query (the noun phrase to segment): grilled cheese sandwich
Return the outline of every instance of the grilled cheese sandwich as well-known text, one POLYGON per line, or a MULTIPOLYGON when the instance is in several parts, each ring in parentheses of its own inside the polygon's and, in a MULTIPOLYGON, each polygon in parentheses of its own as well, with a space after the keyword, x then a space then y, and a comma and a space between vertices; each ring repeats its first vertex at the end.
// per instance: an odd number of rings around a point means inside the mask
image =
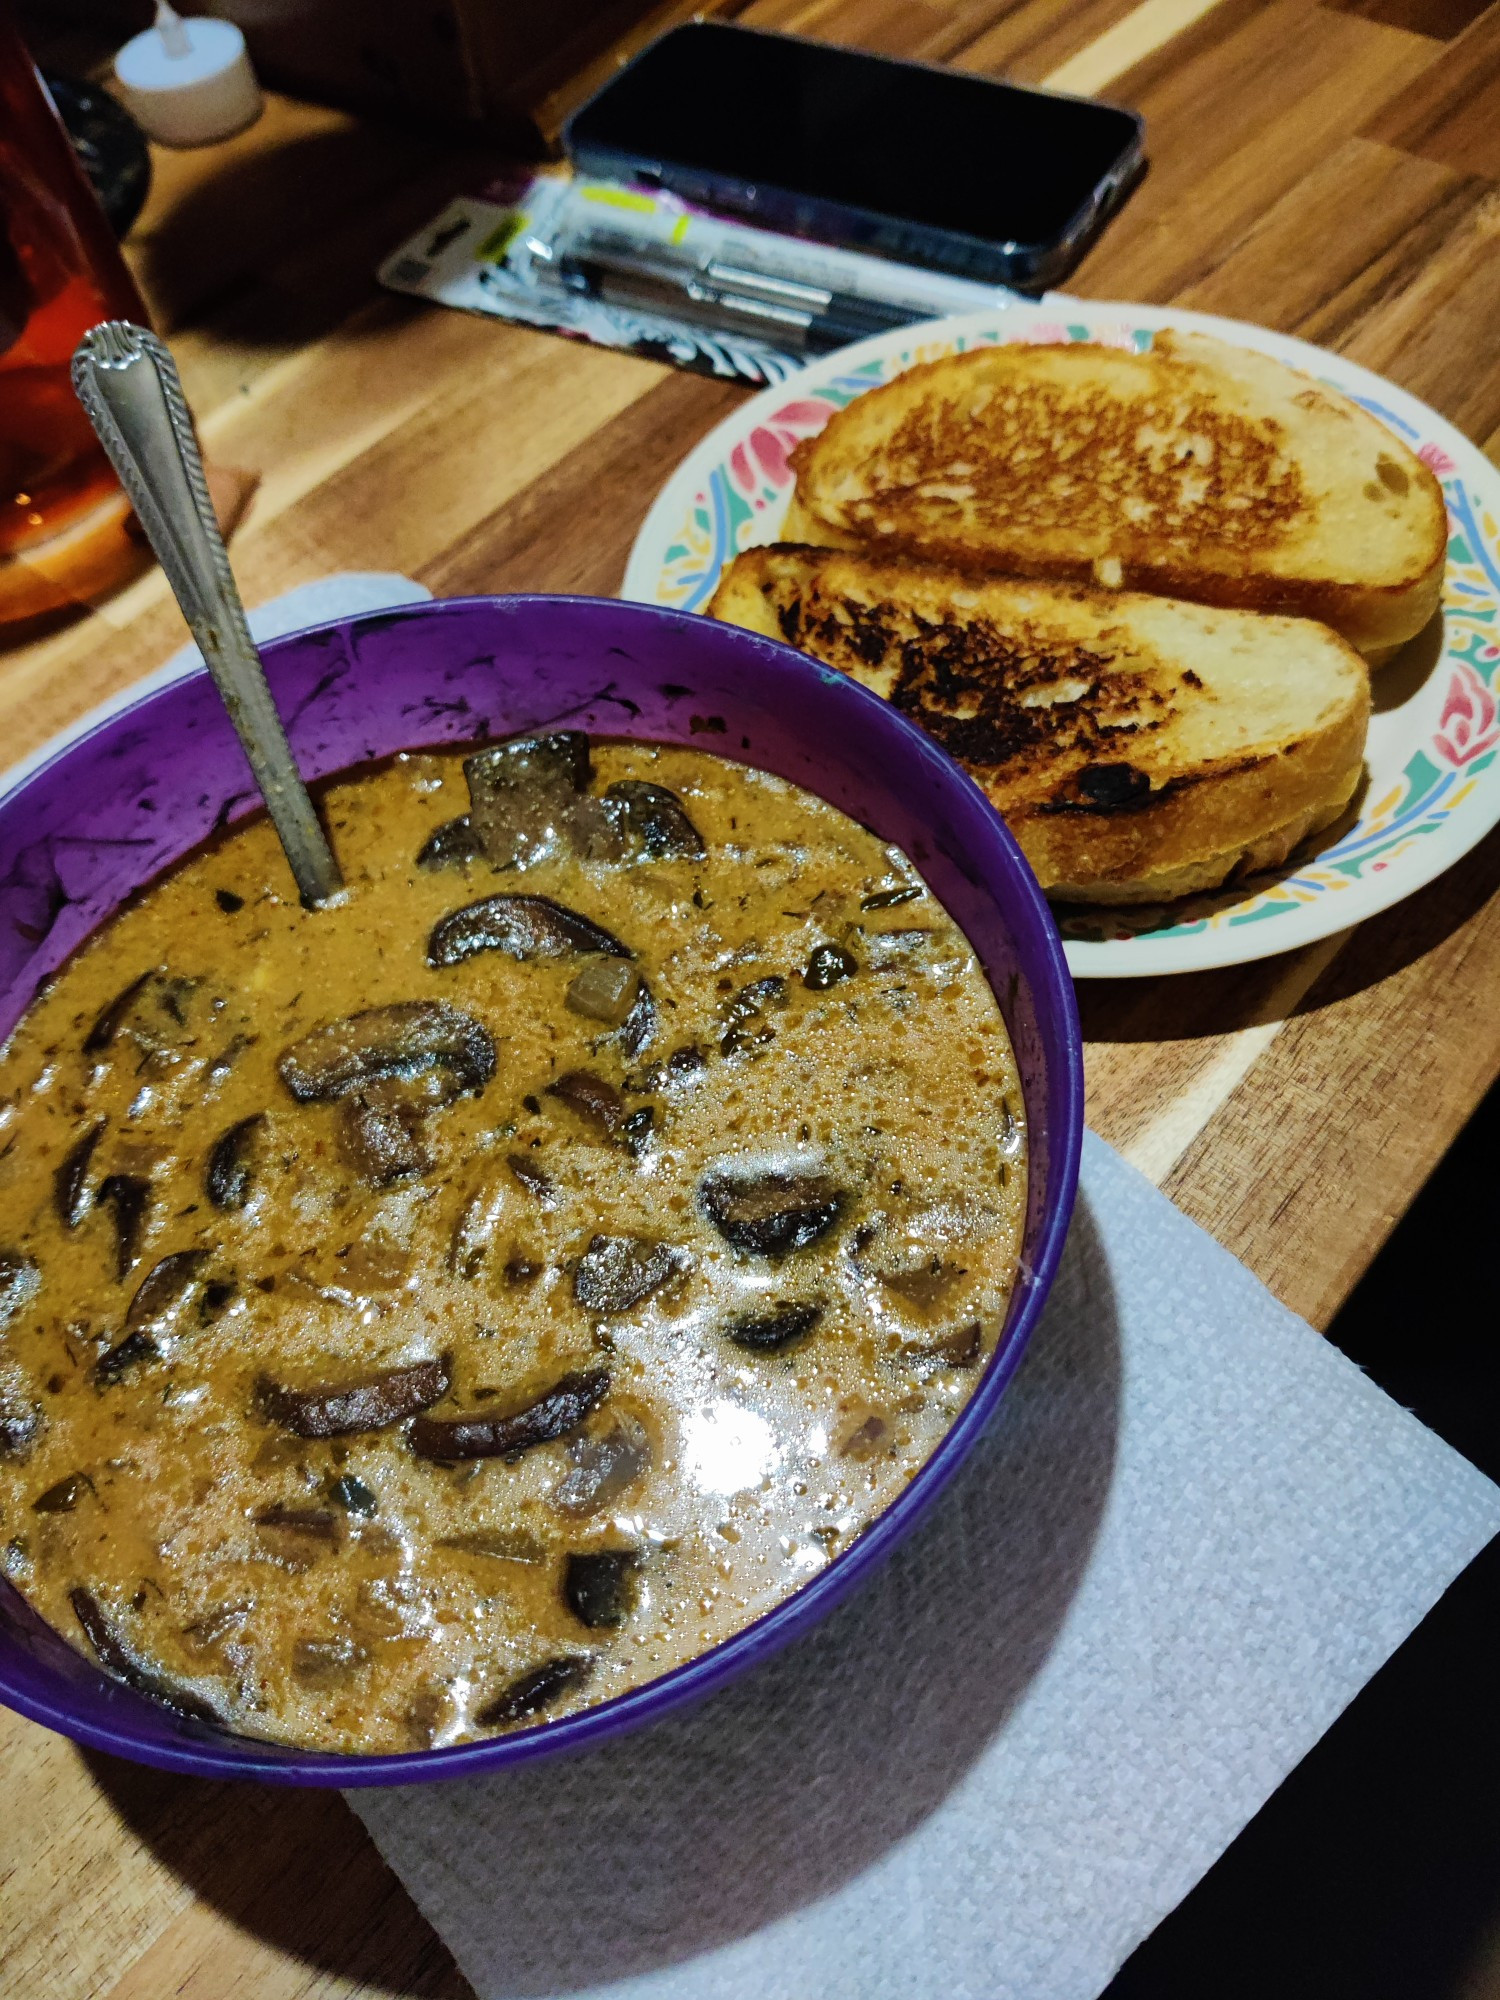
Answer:
POLYGON ((938 566, 818 548, 779 545, 745 552, 727 570, 709 607, 711 614, 789 643, 860 681, 914 719, 970 771, 1010 826, 1047 893, 1059 900, 1149 904, 1208 889, 1283 861, 1305 838, 1339 818, 1358 787, 1371 699, 1365 662, 1345 641, 1312 620, 1225 610, 1145 595, 1044 582, 981 578, 938 566))

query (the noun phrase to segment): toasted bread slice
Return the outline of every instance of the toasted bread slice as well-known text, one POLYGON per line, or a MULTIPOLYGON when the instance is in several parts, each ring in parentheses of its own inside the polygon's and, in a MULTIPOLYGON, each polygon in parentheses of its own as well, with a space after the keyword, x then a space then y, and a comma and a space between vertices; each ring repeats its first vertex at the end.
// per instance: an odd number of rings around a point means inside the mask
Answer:
POLYGON ((1444 499, 1434 475, 1390 430, 1343 395, 1269 357, 1201 335, 1162 332, 1147 354, 1094 345, 998 345, 921 365, 856 399, 793 451, 798 487, 784 539, 905 554, 973 569, 1137 589, 1199 602, 1320 619, 1373 659, 1386 657, 1425 625, 1440 602, 1447 537, 1444 499))
POLYGON ((797 646, 891 700, 963 763, 1007 820, 1045 890, 1056 899, 1109 903, 1166 901, 1278 863, 1343 811, 1358 785, 1371 702, 1367 666, 1347 642, 1313 621, 1211 608, 1140 594, 973 575, 896 559, 779 544, 741 554, 724 574, 710 613, 797 646))

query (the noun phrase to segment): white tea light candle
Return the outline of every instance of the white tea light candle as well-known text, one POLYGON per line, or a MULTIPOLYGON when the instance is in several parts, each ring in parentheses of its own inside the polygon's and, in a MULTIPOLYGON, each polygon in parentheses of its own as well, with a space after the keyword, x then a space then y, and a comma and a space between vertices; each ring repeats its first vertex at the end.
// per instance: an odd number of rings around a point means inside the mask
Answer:
POLYGON ((239 28, 230 22, 202 16, 184 20, 163 0, 159 0, 155 25, 128 41, 115 58, 115 78, 119 96, 149 137, 169 146, 194 147, 229 137, 255 121, 262 109, 261 93, 239 28))

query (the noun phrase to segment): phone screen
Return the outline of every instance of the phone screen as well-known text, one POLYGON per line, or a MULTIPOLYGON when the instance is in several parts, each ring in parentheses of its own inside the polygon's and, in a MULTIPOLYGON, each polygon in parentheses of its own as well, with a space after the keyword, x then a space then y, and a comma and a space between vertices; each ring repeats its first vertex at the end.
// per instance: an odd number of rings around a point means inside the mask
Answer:
POLYGON ((792 39, 711 24, 696 24, 673 31, 646 51, 578 115, 571 134, 575 150, 596 146, 797 193, 996 243, 1039 244, 1055 241, 1138 137, 1137 120, 1115 108, 792 39))

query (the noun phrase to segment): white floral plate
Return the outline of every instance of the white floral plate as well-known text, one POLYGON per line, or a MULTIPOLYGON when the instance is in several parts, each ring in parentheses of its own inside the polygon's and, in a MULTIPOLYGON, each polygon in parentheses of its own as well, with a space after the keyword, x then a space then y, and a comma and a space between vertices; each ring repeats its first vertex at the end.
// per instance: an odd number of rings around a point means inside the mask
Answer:
POLYGON ((690 453, 657 498, 632 549, 622 595, 691 611, 705 605, 725 564, 741 549, 775 540, 793 485, 786 452, 856 396, 918 362, 983 345, 1015 341, 1096 341, 1145 351, 1162 327, 1197 329, 1264 351, 1340 389, 1382 420, 1429 464, 1443 483, 1451 537, 1442 619, 1375 675, 1375 707, 1367 747, 1367 780, 1356 817, 1331 830, 1321 850, 1221 893, 1152 911, 1059 910, 1068 959, 1076 977, 1141 976, 1235 964, 1301 946, 1351 926, 1420 889, 1472 848, 1500 818, 1500 732, 1495 688, 1500 672, 1500 472, 1445 420, 1403 391, 1332 353, 1248 324, 1195 313, 1081 301, 1055 301, 998 309, 898 330, 841 350, 748 401, 690 453))

